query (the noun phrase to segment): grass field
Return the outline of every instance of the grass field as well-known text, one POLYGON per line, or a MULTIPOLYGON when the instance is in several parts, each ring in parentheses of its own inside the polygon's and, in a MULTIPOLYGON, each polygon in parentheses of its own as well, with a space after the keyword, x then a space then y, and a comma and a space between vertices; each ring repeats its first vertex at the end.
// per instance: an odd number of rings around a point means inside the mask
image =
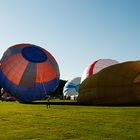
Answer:
POLYGON ((140 140, 140 107, 117 107, 85 106, 63 105, 52 105, 48 109, 45 104, 40 105, 22 104, 15 102, 0 102, 0 140, 59 140, 140 140))

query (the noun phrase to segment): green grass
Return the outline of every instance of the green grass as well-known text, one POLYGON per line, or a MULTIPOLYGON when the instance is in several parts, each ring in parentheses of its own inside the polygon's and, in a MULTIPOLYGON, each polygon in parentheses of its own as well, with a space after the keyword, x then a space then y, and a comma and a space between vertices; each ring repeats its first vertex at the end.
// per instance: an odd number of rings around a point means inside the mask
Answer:
POLYGON ((0 102, 0 140, 140 140, 140 107, 109 107, 83 106, 61 105, 52 105, 47 110, 46 105, 41 105, 21 104, 17 102, 0 102))

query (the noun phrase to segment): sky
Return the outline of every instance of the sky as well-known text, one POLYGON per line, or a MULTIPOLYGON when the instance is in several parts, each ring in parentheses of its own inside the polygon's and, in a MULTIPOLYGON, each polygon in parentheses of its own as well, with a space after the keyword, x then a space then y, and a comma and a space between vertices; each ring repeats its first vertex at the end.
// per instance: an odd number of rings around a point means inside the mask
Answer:
POLYGON ((81 76, 85 68, 94 61, 98 59, 104 59, 108 58, 116 60, 120 62, 138 60, 140 60, 140 0, 0 0, 0 57, 2 57, 3 53, 11 46, 22 43, 30 43, 44 48, 50 52, 54 56, 58 63, 60 71, 60 79, 66 80, 81 76))

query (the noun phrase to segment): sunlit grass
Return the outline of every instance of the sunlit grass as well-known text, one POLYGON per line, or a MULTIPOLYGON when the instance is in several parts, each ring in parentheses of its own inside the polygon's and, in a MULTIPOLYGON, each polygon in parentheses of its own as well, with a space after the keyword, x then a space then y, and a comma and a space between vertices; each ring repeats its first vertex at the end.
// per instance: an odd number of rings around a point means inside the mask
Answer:
POLYGON ((1 105, 0 112, 0 140, 12 140, 21 139, 26 140, 24 139, 31 140, 65 140, 69 139, 80 140, 140 140, 140 107, 108 107, 84 106, 62 105, 52 105, 48 109, 45 104, 40 105, 22 104, 15 102, 0 102, 0 107, 1 105))

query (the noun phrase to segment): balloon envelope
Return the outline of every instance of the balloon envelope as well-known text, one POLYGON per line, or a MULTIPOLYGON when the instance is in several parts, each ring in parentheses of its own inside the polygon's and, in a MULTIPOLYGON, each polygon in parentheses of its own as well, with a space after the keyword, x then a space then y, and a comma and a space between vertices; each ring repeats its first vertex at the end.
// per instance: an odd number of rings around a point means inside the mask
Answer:
POLYGON ((89 77, 81 83, 80 88, 80 90, 78 98, 78 102, 81 104, 90 105, 133 105, 140 104, 140 61, 130 61, 128 62, 120 63, 106 68, 96 74, 89 77))
POLYGON ((8 48, 8 49, 4 54, 1 60, 0 79, 0 83, 4 90, 13 96, 14 96, 18 99, 25 102, 30 102, 34 100, 39 100, 46 96, 47 95, 52 93, 57 87, 59 83, 59 76, 60 78, 59 68, 57 63, 53 56, 47 51, 44 49, 38 46, 30 44, 19 44, 8 48))
POLYGON ((69 80, 65 85, 63 89, 63 96, 72 97, 73 96, 77 97, 79 93, 79 89, 80 85, 81 77, 76 77, 76 78, 69 80))
POLYGON ((81 82, 81 83, 87 78, 92 75, 97 73, 103 69, 112 65, 117 64, 119 63, 115 60, 109 59, 100 59, 96 61, 95 61, 87 67, 85 69, 82 75, 81 82))

